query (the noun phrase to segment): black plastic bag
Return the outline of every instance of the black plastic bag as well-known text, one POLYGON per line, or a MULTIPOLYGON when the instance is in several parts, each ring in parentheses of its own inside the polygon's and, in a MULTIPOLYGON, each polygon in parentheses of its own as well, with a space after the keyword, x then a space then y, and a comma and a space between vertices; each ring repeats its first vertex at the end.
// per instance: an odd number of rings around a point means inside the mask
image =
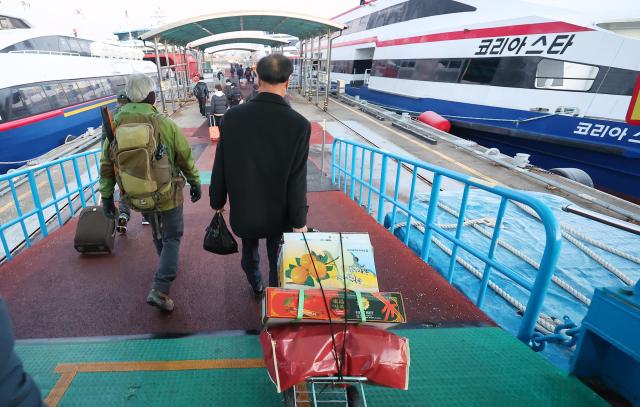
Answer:
POLYGON ((220 212, 216 212, 209 226, 207 227, 203 244, 204 250, 217 254, 223 255, 237 253, 238 251, 238 245, 235 239, 227 227, 225 220, 220 212))

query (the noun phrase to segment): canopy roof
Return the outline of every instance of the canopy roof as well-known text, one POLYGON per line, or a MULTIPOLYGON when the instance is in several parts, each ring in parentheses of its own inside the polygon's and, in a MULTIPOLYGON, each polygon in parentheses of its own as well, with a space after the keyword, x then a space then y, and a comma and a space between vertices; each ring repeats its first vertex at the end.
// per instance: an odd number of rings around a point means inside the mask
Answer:
POLYGON ((346 28, 345 24, 322 18, 301 14, 278 11, 235 11, 209 14, 182 20, 162 26, 141 35, 140 40, 152 40, 156 37, 160 41, 183 46, 207 36, 223 33, 238 31, 262 31, 288 34, 303 39, 314 37, 325 33, 337 31, 346 28))
POLYGON ((234 50, 243 51, 248 51, 253 52, 262 50, 259 45, 253 44, 236 43, 232 44, 221 45, 217 46, 206 49, 205 52, 211 54, 219 52, 228 51, 236 51, 234 50))
POLYGON ((288 44, 288 41, 275 38, 265 34, 255 33, 234 32, 230 33, 220 34, 206 37, 190 43, 187 45, 192 48, 197 48, 202 50, 210 47, 227 44, 244 43, 257 44, 274 47, 282 46, 288 44))

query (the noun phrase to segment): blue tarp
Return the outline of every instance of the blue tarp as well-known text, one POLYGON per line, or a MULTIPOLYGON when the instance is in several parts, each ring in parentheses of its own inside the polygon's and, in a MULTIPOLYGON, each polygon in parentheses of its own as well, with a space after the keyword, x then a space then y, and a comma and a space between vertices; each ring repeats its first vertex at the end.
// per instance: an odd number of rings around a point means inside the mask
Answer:
MULTIPOLYGON (((623 282, 570 242, 564 238, 555 275, 564 280, 581 293, 590 299, 596 287, 625 286, 623 282)), ((553 210, 559 222, 619 250, 637 256, 640 245, 640 236, 636 235, 563 211, 562 206, 572 203, 563 198, 547 194, 530 192, 553 210)), ((539 263, 541 259, 545 241, 544 230, 540 222, 510 202, 502 226, 500 238, 539 263)), ((587 306, 555 284, 551 282, 542 312, 560 320, 567 314, 579 325, 587 311, 587 306)), ((489 289, 482 309, 501 326, 516 335, 522 318, 515 308, 489 289)), ((481 190, 471 190, 465 220, 484 218, 495 220, 501 197, 481 190)), ((532 283, 535 279, 537 270, 503 247, 497 246, 496 259, 520 274, 532 283)), ((640 278, 640 265, 583 242, 590 249, 635 281, 640 278)), ((457 263, 453 283, 456 287, 475 302, 481 282, 461 265, 457 263)), ((495 270, 491 274, 491 280, 526 306, 530 293, 495 270)), ((465 226, 461 239, 487 254, 491 240, 469 226, 465 226)), ((428 261, 440 274, 446 276, 451 258, 433 243, 428 261)), ((553 363, 567 370, 571 350, 552 344, 543 352, 553 363)), ((459 212, 462 193, 455 191, 442 191, 438 201, 459 212)), ((409 246, 415 253, 420 253, 424 233, 412 226, 409 237, 409 246)), ((429 196, 417 196, 413 208, 425 219, 427 211, 429 196)), ((458 218, 438 208, 436 224, 455 224, 458 218)), ((485 264, 461 248, 458 253, 460 258, 467 260, 482 272, 485 264)), ((397 210, 395 235, 403 240, 407 229, 397 225, 406 221, 406 214, 397 210)), ((434 236, 451 248, 451 243, 434 232, 434 236)), ((389 228, 392 214, 387 214, 384 225, 389 228)), ((492 234, 493 227, 484 225, 483 228, 492 234)))

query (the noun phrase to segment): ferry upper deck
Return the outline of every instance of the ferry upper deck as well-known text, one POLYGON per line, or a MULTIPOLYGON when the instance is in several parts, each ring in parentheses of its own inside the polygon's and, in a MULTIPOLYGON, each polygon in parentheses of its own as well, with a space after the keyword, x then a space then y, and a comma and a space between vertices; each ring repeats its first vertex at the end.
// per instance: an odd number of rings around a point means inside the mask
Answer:
MULTIPOLYGON (((590 387, 530 349, 533 331, 550 334, 561 323, 545 318, 541 310, 555 267, 561 238, 559 226, 545 205, 526 191, 551 192, 606 215, 611 223, 640 216, 637 206, 546 172, 531 170, 535 177, 524 173, 507 157, 497 161, 481 153, 486 151, 416 123, 409 134, 391 114, 339 94, 330 99, 330 79, 323 88, 308 73, 304 83, 293 83, 286 100, 312 123, 307 182, 309 209, 308 225, 321 231, 368 232, 373 246, 380 291, 402 293, 408 322, 391 330, 409 339, 411 347, 410 382, 406 391, 366 385, 367 406, 473 405, 580 406, 628 403, 599 382, 590 387), (544 224, 538 275, 524 277, 494 254, 503 220, 520 205, 532 208, 544 224), (468 298, 448 276, 431 265, 437 245, 431 236, 449 238, 451 269, 463 274, 464 265, 455 250, 468 251, 488 264, 478 279, 479 297, 468 298), (492 213, 492 244, 478 245, 466 239, 464 208, 478 190, 496 197, 501 208, 492 213), (526 293, 526 307, 512 310, 519 327, 516 336, 499 326, 482 304, 500 296, 496 274, 506 277, 526 293), (424 219, 411 207, 419 195, 437 203, 439 194, 448 192, 463 194, 459 224, 449 227, 435 220, 439 209, 430 204, 424 219), (412 225, 408 215, 423 223, 420 248, 408 243, 419 228, 398 234, 401 223, 412 225)), ((123 405, 170 406, 194 405, 282 405, 282 395, 277 393, 266 372, 257 335, 262 328, 260 302, 255 300, 240 266, 240 255, 217 256, 202 250, 202 238, 213 213, 206 198, 192 204, 185 189, 184 219, 185 231, 180 250, 179 274, 171 290, 177 309, 166 315, 144 303, 157 262, 149 227, 140 223, 141 216, 134 212, 126 234, 117 236, 113 253, 101 256, 80 255, 72 248, 80 207, 100 203, 96 185, 100 152, 95 148, 1 177, 0 220, 5 261, 0 266, 0 295, 7 303, 17 340, 16 351, 41 391, 47 406, 123 405)), ((183 131, 191 147, 206 197, 216 149, 209 136, 209 123, 199 115, 197 103, 188 97, 185 91, 164 88, 161 104, 183 131), (169 103, 168 94, 179 95, 169 103)), ((150 38, 162 39, 162 33, 180 32, 178 25, 150 33, 150 38)), ((251 13, 245 14, 245 29, 250 30, 251 13)), ((238 84, 247 97, 252 87, 238 84)), ((215 16, 228 22, 239 16, 215 16)))

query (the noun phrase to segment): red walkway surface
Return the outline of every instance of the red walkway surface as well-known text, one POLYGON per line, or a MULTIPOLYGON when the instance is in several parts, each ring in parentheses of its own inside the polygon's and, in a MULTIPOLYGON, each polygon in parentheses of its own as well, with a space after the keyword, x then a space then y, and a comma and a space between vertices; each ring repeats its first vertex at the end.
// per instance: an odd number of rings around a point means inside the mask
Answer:
MULTIPOLYGON (((8 304, 17 337, 30 338, 208 332, 220 330, 251 330, 260 328, 260 306, 253 296, 240 265, 240 255, 217 256, 204 251, 202 245, 204 230, 211 218, 207 186, 203 186, 203 199, 195 204, 190 203, 185 189, 185 233, 181 246, 178 278, 173 285, 171 294, 176 303, 176 310, 170 315, 163 314, 145 302, 158 261, 152 242, 150 227, 140 225, 141 216, 134 213, 126 236, 117 236, 114 254, 103 256, 81 256, 72 248, 77 219, 73 220, 8 263, 0 266, 0 295, 8 304)), ((339 191, 309 193, 309 224, 323 231, 368 232, 375 250, 380 290, 402 292, 409 322, 433 325, 494 324, 488 317, 360 208, 339 191)), ((208 144, 196 162, 200 170, 211 170, 215 147, 208 144)), ((188 140, 201 150, 205 139, 196 130, 188 140)), ((266 252, 262 246, 263 270, 266 278, 266 252)))
MULTIPOLYGON (((0 268, 0 295, 7 301, 17 336, 21 338, 118 335, 152 333, 176 333, 259 328, 260 306, 252 297, 250 288, 240 267, 240 255, 218 256, 202 251, 204 229, 212 214, 209 208, 206 197, 196 204, 187 203, 185 207, 185 234, 181 248, 180 271, 171 291, 177 308, 172 315, 164 315, 146 304, 145 300, 158 260, 151 243, 150 228, 140 225, 140 215, 134 215, 127 236, 117 238, 114 255, 94 257, 81 256, 72 248, 76 219, 0 268)), ((369 231, 374 248, 381 290, 403 292, 409 322, 435 324, 459 324, 492 323, 488 318, 401 243, 340 192, 309 193, 310 209, 309 224, 324 231, 369 231)), ((262 266, 266 273, 266 261, 262 266)))

